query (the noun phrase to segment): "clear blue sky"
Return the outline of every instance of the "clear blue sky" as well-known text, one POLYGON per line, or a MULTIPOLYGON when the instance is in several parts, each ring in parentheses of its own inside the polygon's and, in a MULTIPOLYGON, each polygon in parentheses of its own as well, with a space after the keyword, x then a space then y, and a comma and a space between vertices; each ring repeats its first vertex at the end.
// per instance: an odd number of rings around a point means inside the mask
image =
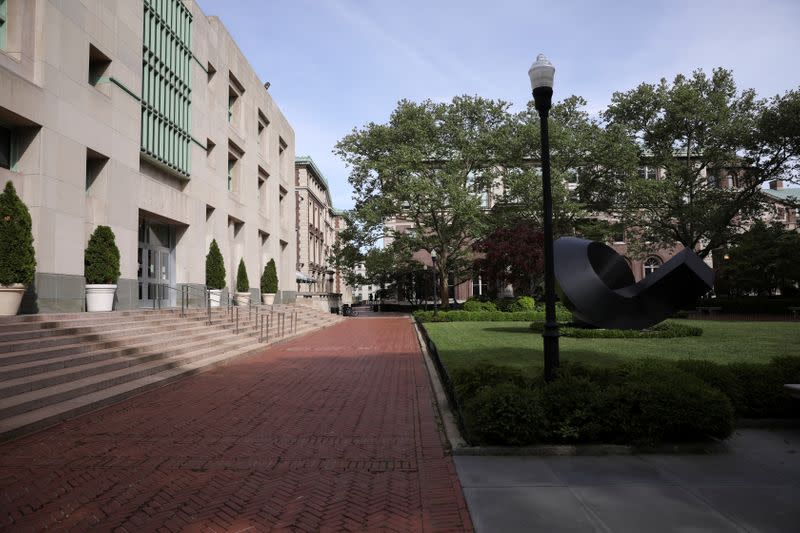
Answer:
POLYGON ((218 15, 262 80, 271 82, 270 92, 296 131, 296 154, 312 156, 330 183, 334 206, 343 209, 353 207, 346 166, 331 152, 336 142, 349 131, 370 121, 385 122, 400 98, 447 100, 456 95, 473 94, 510 101, 520 110, 529 97, 527 70, 539 51, 545 53, 556 66, 555 99, 577 94, 588 100, 591 112, 603 110, 615 90, 628 90, 643 81, 653 82, 701 67, 708 72, 717 65, 732 69, 740 88, 754 88, 761 96, 770 96, 800 86, 800 0, 641 0, 597 1, 481 0, 293 0, 197 0, 206 15, 218 15))

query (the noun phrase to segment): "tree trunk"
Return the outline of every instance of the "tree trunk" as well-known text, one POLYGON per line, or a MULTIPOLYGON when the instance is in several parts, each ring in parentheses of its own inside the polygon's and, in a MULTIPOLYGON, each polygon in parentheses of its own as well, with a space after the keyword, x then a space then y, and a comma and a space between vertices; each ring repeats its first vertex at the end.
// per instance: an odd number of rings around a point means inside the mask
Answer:
POLYGON ((443 309, 450 309, 450 302, 448 286, 448 281, 446 276, 439 273, 439 287, 440 307, 443 309))

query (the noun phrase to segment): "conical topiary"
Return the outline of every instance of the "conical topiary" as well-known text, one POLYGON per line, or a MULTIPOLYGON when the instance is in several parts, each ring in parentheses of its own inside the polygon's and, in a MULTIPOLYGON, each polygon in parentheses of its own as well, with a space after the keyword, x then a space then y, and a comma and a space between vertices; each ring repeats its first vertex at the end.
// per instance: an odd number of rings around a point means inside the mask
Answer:
POLYGON ((36 265, 35 254, 33 244, 32 223, 29 211, 17 194, 12 182, 8 180, 4 190, 0 195, 0 284, 7 285, 18 283, 29 285, 33 282, 36 265))
POLYGON ((241 259, 238 268, 236 282, 236 288, 237 292, 245 292, 249 291, 249 282, 247 274, 245 265, 243 259, 241 259))
POLYGON ((261 292, 271 294, 277 293, 278 285, 278 279, 274 259, 270 259, 270 260, 265 267, 261 279, 261 292))
POLYGON ((225 273, 224 260, 215 239, 211 241, 209 252, 206 257, 206 286, 210 289, 218 290, 225 287, 225 273))
POLYGON ((99 225, 91 236, 85 252, 85 275, 87 284, 116 284, 120 274, 120 253, 115 243, 115 235, 109 226, 99 225))

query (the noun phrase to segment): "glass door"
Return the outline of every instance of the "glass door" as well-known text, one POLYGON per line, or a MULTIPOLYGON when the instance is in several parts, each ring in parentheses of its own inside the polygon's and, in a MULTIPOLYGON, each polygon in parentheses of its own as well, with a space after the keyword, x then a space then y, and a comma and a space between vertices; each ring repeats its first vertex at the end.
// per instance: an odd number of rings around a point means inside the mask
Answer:
POLYGON ((169 307, 172 301, 171 278, 172 267, 171 263, 172 251, 170 244, 171 229, 169 226, 152 224, 144 220, 140 220, 139 229, 138 270, 138 282, 139 302, 141 307, 169 307))

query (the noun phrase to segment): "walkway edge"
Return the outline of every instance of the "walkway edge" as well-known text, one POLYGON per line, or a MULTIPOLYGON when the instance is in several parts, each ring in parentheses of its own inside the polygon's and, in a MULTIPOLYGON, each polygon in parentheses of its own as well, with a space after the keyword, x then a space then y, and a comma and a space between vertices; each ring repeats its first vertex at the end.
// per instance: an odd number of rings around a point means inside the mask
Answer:
POLYGON ((462 436, 460 432, 446 394, 434 364, 431 358, 419 328, 419 324, 412 318, 411 321, 414 327, 418 343, 420 347, 433 391, 437 407, 444 429, 445 434, 451 449, 454 454, 458 454, 459 449, 468 447, 467 443, 462 436))

